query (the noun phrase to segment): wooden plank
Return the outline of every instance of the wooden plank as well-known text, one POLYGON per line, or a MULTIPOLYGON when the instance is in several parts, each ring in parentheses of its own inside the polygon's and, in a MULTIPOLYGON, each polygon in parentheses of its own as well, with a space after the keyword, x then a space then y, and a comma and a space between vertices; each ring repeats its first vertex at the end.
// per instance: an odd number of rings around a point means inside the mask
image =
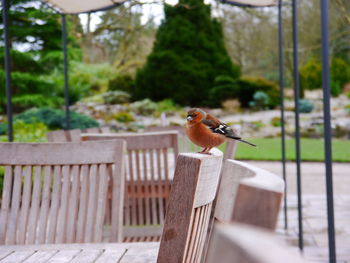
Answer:
POLYGON ((103 227, 106 204, 107 199, 108 177, 107 168, 105 164, 103 164, 99 166, 98 173, 99 182, 97 192, 97 201, 95 213, 96 218, 94 226, 94 231, 93 242, 101 242, 102 240, 103 227))
MULTIPOLYGON (((128 150, 129 169, 130 181, 129 183, 131 192, 133 195, 133 197, 137 193, 136 182, 136 175, 134 175, 134 163, 133 159, 134 152, 130 150, 128 150)), ((137 213, 136 209, 137 205, 137 202, 135 197, 128 199, 131 200, 131 224, 133 225, 137 225, 137 213)))
POLYGON ((76 242, 81 244, 84 240, 84 236, 86 221, 87 212, 88 200, 89 177, 89 166, 84 164, 81 168, 81 187, 79 199, 79 207, 78 216, 77 227, 76 242))
POLYGON ((112 190, 113 188, 112 197, 112 211, 111 238, 110 242, 121 242, 122 240, 123 213, 123 205, 124 201, 123 199, 124 195, 125 183, 125 170, 126 172, 125 164, 125 160, 126 144, 127 143, 123 142, 121 150, 119 152, 114 164, 114 171, 111 166, 112 165, 108 166, 108 171, 112 178, 112 190))
POLYGON ((47 219, 49 215, 49 209, 50 203, 52 175, 52 171, 51 166, 45 166, 44 169, 44 177, 43 192, 42 196, 40 212, 39 216, 39 220, 38 227, 39 225, 38 236, 38 243, 40 244, 45 243, 46 239, 47 227, 47 219))
POLYGON ((79 129, 75 129, 71 130, 68 130, 66 135, 69 142, 80 142, 81 140, 81 130, 79 129))
POLYGON ((51 131, 47 133, 47 138, 49 142, 67 142, 69 141, 66 134, 65 130, 57 130, 55 131, 51 131))
POLYGON ((94 228, 96 208, 96 194, 98 187, 97 165, 91 165, 90 169, 89 178, 88 200, 86 219, 85 231, 84 236, 84 241, 85 243, 94 241, 93 240, 94 232, 94 228))
MULTIPOLYGON (((141 181, 142 181, 141 173, 140 156, 139 158, 140 152, 141 151, 137 150, 135 151, 136 161, 136 183, 135 181, 136 186, 136 190, 137 196, 143 195, 142 194, 142 185, 141 181)), ((137 223, 140 225, 144 225, 144 209, 143 199, 141 198, 137 198, 137 206, 138 218, 137 223)))
POLYGON ((166 132, 149 132, 140 134, 138 133, 124 133, 112 134, 82 134, 81 136, 83 141, 107 140, 113 140, 117 139, 126 140, 127 144, 128 150, 138 150, 143 149, 166 148, 173 147, 173 139, 169 135, 178 133, 175 131, 168 131, 166 132))
POLYGON ((28 237, 26 242, 27 244, 31 244, 35 243, 37 232, 36 234, 38 217, 40 203, 41 189, 41 174, 42 176, 41 166, 35 166, 35 173, 32 198, 30 211, 29 215, 28 226, 28 237))
POLYGON ((5 174, 3 184, 2 199, 1 203, 0 218, 0 245, 1 245, 5 244, 8 222, 8 216, 10 207, 11 191, 13 178, 12 173, 12 167, 10 166, 5 166, 5 174))
POLYGON ((96 141, 87 142, 71 143, 18 143, 14 144, 8 143, 2 143, 0 146, 0 165, 78 165, 96 163, 113 163, 117 157, 124 142, 120 140, 113 140, 108 143, 96 141), (91 149, 94 149, 94 154, 91 154, 91 149))
POLYGON ((70 181, 70 166, 66 165, 62 167, 62 189, 60 197, 60 206, 58 214, 57 230, 56 235, 56 243, 64 243, 66 239, 66 228, 67 220, 66 222, 67 215, 67 211, 69 195, 70 181))
POLYGON ((228 159, 234 159, 235 154, 237 147, 237 142, 234 140, 231 139, 227 141, 225 150, 224 155, 224 159, 223 159, 224 161, 228 159))
MULTIPOLYGON (((161 157, 161 153, 160 149, 156 149, 155 151, 156 155, 157 165, 157 173, 156 171, 158 182, 158 188, 163 190, 162 183, 163 176, 162 176, 161 157)), ((159 222, 160 224, 164 224, 164 218, 165 214, 163 201, 163 197, 159 195, 158 200, 158 208, 159 222)))
POLYGON ((126 248, 117 248, 113 249, 107 249, 96 259, 95 263, 114 263, 119 262, 120 258, 125 254, 126 250, 126 248))
POLYGON ((95 249, 84 249, 76 256, 69 262, 72 263, 93 263, 103 252, 103 250, 95 249))
POLYGON ((31 255, 35 253, 35 251, 15 251, 8 256, 1 260, 1 263, 16 263, 24 261, 25 259, 30 257, 31 255))
POLYGON ((46 262, 49 263, 57 263, 68 262, 70 261, 80 253, 81 253, 81 250, 79 249, 75 250, 62 250, 57 253, 46 262))
POLYGON ((66 238, 67 243, 72 243, 75 241, 76 235, 76 229, 78 210, 78 201, 80 189, 80 178, 79 174, 80 172, 80 168, 77 164, 72 167, 71 177, 72 185, 69 197, 69 204, 67 220, 66 234, 67 240, 66 238))
POLYGON ((47 243, 54 243, 56 237, 57 217, 59 206, 59 199, 61 192, 61 167, 59 166, 54 166, 53 185, 52 195, 51 200, 51 204, 49 216, 49 220, 50 224, 48 230, 47 243))
POLYGON ((10 210, 8 226, 7 235, 7 240, 6 244, 10 245, 15 244, 16 238, 16 234, 18 218, 19 209, 21 197, 21 187, 22 183, 21 180, 22 167, 17 165, 16 164, 14 171, 14 182, 12 195, 11 202, 11 206, 10 210))
POLYGON ((158 252, 158 248, 144 248, 137 247, 133 248, 129 248, 126 252, 122 257, 119 263, 152 263, 156 262, 158 252))
POLYGON ((26 166, 28 167, 24 167, 23 173, 24 179, 23 191, 21 203, 21 207, 18 226, 17 225, 18 230, 17 235, 16 244, 25 244, 25 239, 27 231, 27 227, 29 211, 29 206, 31 198, 32 178, 32 166, 26 166))
MULTIPOLYGON (((213 199, 205 197, 204 193, 206 190, 211 197, 213 189, 216 188, 220 173, 218 169, 222 162, 222 153, 214 148, 212 155, 194 154, 180 154, 178 157, 168 205, 164 228, 160 245, 159 255, 158 255, 157 263, 170 262, 182 262, 185 258, 185 252, 190 244, 190 238, 191 228, 196 229, 196 223, 194 215, 194 210, 197 206, 197 202, 205 205, 211 203, 213 199)), ((192 254, 186 253, 186 258, 192 254)), ((200 262, 200 257, 196 261, 200 262)), ((205 235, 208 232, 204 231, 205 235)), ((199 241, 202 238, 198 237, 199 241)), ((209 227, 203 225, 202 227, 209 227)))
POLYGON ((12 253, 14 252, 10 250, 6 250, 4 251, 0 251, 0 261, 4 258, 11 254, 12 253))
POLYGON ((158 219, 157 213, 156 196, 156 191, 155 184, 156 180, 155 178, 154 159, 153 155, 154 151, 153 150, 149 150, 150 162, 151 166, 150 164, 151 171, 150 169, 151 174, 150 179, 150 184, 152 207, 152 224, 159 224, 160 222, 158 219))
POLYGON ((273 230, 277 227, 276 226, 282 198, 282 193, 275 192, 246 185, 240 184, 238 190, 237 197, 236 197, 232 219, 232 221, 237 222, 244 223, 273 230))
POLYGON ((29 257, 22 262, 24 263, 45 263, 57 253, 58 253, 58 250, 49 250, 47 251, 37 251, 29 257))
POLYGON ((150 200, 149 183, 149 179, 147 161, 147 154, 146 150, 144 150, 140 152, 142 152, 143 162, 143 179, 144 183, 142 184, 144 189, 145 197, 144 201, 145 205, 145 223, 146 225, 150 225, 151 223, 151 217, 150 200))
POLYGON ((241 224, 216 224, 214 230, 210 244, 206 263, 218 262, 223 263, 239 262, 246 263, 296 263, 300 263, 305 262, 297 252, 293 250, 280 240, 280 239, 273 236, 271 232, 263 231, 260 229, 241 224))

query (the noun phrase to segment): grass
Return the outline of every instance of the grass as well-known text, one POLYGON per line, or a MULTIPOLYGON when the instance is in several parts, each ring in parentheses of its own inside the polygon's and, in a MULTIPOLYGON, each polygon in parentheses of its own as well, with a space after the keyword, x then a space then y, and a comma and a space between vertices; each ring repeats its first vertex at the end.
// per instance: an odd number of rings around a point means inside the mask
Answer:
MULTIPOLYGON (((238 144, 236 155, 236 159, 251 160, 258 160, 281 161, 281 138, 256 138, 248 140, 258 145, 257 148, 241 143, 238 144)), ((323 139, 317 139, 301 138, 301 159, 304 161, 324 161, 324 143, 323 139)), ((340 162, 350 162, 350 140, 346 140, 332 139, 332 152, 333 161, 340 162)), ((287 160, 295 160, 295 139, 286 139, 286 156, 287 160)))

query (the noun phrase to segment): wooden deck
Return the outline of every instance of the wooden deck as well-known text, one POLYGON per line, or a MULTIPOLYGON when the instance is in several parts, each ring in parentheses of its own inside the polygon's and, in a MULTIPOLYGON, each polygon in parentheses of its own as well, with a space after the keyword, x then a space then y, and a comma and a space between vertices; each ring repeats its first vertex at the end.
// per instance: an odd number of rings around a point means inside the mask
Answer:
POLYGON ((41 263, 45 262, 52 263, 74 262, 91 263, 105 263, 114 262, 127 263, 132 262, 147 263, 156 262, 160 243, 153 242, 139 243, 108 243, 86 244, 69 244, 37 245, 26 245, 0 246, 0 263, 41 263))

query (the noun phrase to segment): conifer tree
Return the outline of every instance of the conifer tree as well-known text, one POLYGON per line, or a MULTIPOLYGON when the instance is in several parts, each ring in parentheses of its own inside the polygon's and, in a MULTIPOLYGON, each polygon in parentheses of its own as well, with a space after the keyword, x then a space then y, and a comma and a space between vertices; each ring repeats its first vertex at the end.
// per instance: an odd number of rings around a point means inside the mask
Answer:
POLYGON ((209 91, 213 87, 215 78, 219 76, 227 76, 235 79, 239 78, 240 71, 238 66, 233 65, 229 57, 225 47, 221 25, 216 19, 211 18, 210 6, 204 4, 203 0, 180 0, 178 4, 174 6, 165 4, 164 8, 165 12, 165 18, 162 22, 158 30, 152 53, 150 54, 144 67, 138 71, 136 78, 135 98, 139 99, 147 97, 157 101, 167 98, 171 98, 179 104, 196 106, 205 105, 210 105, 208 98, 209 91))

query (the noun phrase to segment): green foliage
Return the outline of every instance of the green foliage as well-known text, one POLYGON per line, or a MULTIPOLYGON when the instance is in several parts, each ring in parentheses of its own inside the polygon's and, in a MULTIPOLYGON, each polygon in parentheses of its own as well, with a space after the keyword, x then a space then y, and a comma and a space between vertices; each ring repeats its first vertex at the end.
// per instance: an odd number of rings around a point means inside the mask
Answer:
POLYGON ((133 78, 129 75, 119 75, 109 81, 108 85, 108 89, 112 91, 119 90, 131 93, 133 92, 134 85, 135 83, 133 78))
POLYGON ((250 103, 249 101, 249 106, 254 109, 259 110, 267 109, 269 105, 270 99, 268 95, 264 92, 262 91, 258 91, 253 94, 253 99, 250 103))
POLYGON ((226 75, 222 75, 217 77, 216 77, 214 81, 214 86, 209 92, 209 102, 210 106, 216 107, 220 107, 221 105, 225 100, 235 98, 237 95, 238 88, 237 81, 231 77, 226 75))
POLYGON ((172 99, 166 99, 157 103, 157 111, 162 112, 172 113, 183 109, 182 108, 177 105, 175 103, 172 99))
MULTIPOLYGON (((313 58, 306 63, 306 64, 301 67, 299 72, 300 76, 300 85, 301 89, 310 89, 308 90, 318 89, 322 88, 322 67, 321 62, 313 58)), ((344 60, 340 58, 333 58, 331 62, 330 69, 331 81, 330 86, 331 84, 331 92, 332 96, 338 96, 342 91, 343 86, 350 81, 350 64, 344 60)))
POLYGON ((217 76, 224 75, 237 79, 240 73, 239 67, 233 65, 229 57, 225 48, 221 25, 218 21, 210 17, 210 6, 204 4, 202 0, 180 0, 178 4, 174 6, 165 4, 165 18, 159 28, 157 34, 152 53, 150 54, 144 67, 137 72, 136 81, 136 86, 134 95, 135 99, 149 98, 156 101, 171 97, 177 103, 184 105, 201 105, 208 104, 208 97, 210 89, 214 86, 214 81, 217 76))
POLYGON ((274 127, 280 127, 282 123, 281 122, 281 118, 279 117, 273 117, 271 120, 271 125, 274 127))
MULTIPOLYGON (((11 2, 11 7, 9 11, 9 23, 11 54, 12 84, 12 90, 14 101, 14 111, 18 112, 34 106, 45 106, 56 107, 63 101, 56 98, 63 97, 63 84, 50 81, 49 76, 55 69, 62 75, 63 62, 60 15, 56 13, 46 5, 39 1, 31 0, 17 0, 11 2)), ((71 18, 68 18, 69 54, 69 59, 81 59, 81 53, 71 31, 71 18)), ((0 49, 0 108, 5 109, 4 82, 3 62, 3 46, 0 49)), ((0 42, 3 42, 3 28, 1 25, 0 30, 0 42)))
POLYGON ((131 114, 127 112, 123 111, 121 112, 119 112, 114 115, 113 118, 119 122, 126 123, 132 122, 135 121, 135 120, 131 114))
MULTIPOLYGON (((24 112, 15 116, 14 120, 22 120, 26 123, 32 123, 41 122, 48 126, 51 129, 65 129, 65 112, 59 109, 45 108, 40 108, 38 109, 31 109, 24 112)), ((89 117, 72 111, 70 111, 70 129, 83 129, 95 127, 99 126, 97 122, 89 117)))
MULTIPOLYGON (((40 122, 26 123, 22 120, 17 119, 13 124, 14 137, 14 141, 17 142, 46 142, 46 135, 48 131, 48 127, 43 123, 40 122)), ((0 136, 0 141, 5 142, 7 141, 7 136, 0 136)))
POLYGON ((157 104, 149 99, 144 99, 144 100, 133 102, 135 103, 130 104, 130 107, 132 110, 134 112, 141 115, 145 115, 145 116, 153 114, 157 109, 157 104))
POLYGON ((267 105, 268 108, 275 108, 279 103, 280 98, 279 95, 279 91, 277 85, 274 83, 262 78, 247 77, 243 77, 239 80, 238 85, 239 86, 235 96, 240 102, 242 107, 246 108, 249 107, 249 102, 254 100, 253 95, 258 91, 263 91, 269 97, 269 101, 267 105))
POLYGON ((121 104, 129 102, 130 96, 129 94, 123 91, 110 91, 103 94, 102 95, 103 100, 105 104, 121 104))
POLYGON ((310 100, 305 99, 301 99, 300 101, 299 99, 299 112, 302 113, 310 113, 313 109, 314 105, 313 104, 310 100))

